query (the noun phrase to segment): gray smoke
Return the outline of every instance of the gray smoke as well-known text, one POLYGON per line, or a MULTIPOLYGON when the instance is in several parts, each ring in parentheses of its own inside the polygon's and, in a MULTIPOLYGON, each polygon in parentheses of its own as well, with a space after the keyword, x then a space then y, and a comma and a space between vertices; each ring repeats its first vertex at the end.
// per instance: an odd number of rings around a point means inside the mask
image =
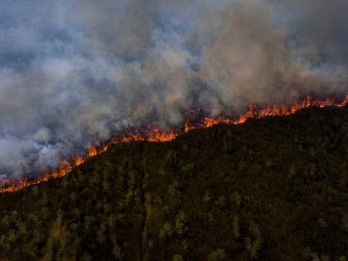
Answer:
POLYGON ((281 1, 267 0, 168 1, 152 0, 48 0, 44 2, 37 0, 5 0, 0 3, 0 101, 0 176, 20 177, 42 171, 48 167, 55 167, 59 158, 67 157, 72 153, 83 153, 89 143, 97 144, 125 128, 139 126, 144 122, 156 124, 163 128, 178 126, 184 122, 184 112, 198 105, 212 115, 241 113, 249 102, 260 104, 279 102, 287 103, 300 96, 308 94, 323 96, 347 93, 348 29, 347 0, 285 0, 281 1))

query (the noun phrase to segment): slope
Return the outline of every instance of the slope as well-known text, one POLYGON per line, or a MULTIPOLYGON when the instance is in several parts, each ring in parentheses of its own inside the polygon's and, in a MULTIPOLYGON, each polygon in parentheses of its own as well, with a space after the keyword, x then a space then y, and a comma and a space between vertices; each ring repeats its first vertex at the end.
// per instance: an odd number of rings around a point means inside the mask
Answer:
POLYGON ((310 108, 289 116, 248 120, 244 125, 220 125, 205 129, 193 130, 171 142, 161 143, 137 142, 114 144, 104 153, 88 160, 82 165, 73 169, 72 173, 60 179, 52 179, 47 182, 15 192, 0 195, 0 260, 118 260, 308 260, 344 260, 348 255, 348 107, 340 108, 310 108))

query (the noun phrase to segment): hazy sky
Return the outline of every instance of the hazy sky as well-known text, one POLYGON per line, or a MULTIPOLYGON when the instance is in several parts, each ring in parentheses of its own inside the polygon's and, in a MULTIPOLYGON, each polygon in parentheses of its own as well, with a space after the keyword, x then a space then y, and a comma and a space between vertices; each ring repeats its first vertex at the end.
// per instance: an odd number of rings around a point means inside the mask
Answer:
POLYGON ((183 123, 183 112, 195 106, 200 106, 211 115, 238 113, 244 111, 246 103, 251 102, 260 104, 291 101, 297 97, 308 94, 323 96, 347 93, 348 37, 348 1, 344 0, 203 0, 199 1, 189 0, 166 1, 154 0, 1 0, 0 5, 0 174, 17 177, 37 173, 50 166, 56 166, 58 157, 83 152, 88 143, 96 143, 108 139, 119 130, 146 122, 157 124, 163 128, 177 126, 183 123))

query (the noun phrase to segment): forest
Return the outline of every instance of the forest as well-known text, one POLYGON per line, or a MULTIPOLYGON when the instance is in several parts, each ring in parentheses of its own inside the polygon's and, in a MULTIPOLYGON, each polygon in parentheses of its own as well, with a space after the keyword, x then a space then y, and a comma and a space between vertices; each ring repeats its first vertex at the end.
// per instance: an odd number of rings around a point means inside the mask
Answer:
POLYGON ((341 108, 330 107, 322 109, 315 107, 303 110, 292 115, 249 120, 241 125, 223 124, 204 129, 195 129, 170 142, 119 142, 110 146, 106 152, 86 160, 84 164, 74 167, 71 173, 62 178, 55 179, 11 193, 0 194, 0 260, 171 260, 175 261, 188 260, 284 260, 347 261, 348 254, 348 106, 341 108))

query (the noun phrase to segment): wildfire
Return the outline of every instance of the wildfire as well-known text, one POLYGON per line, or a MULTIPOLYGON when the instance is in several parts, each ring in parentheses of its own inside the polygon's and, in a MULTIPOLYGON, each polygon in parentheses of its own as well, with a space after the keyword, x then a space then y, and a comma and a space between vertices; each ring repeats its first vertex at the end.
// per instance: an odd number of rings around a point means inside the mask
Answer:
POLYGON ((97 155, 98 154, 97 151, 96 147, 92 146, 93 145, 88 145, 88 155, 87 153, 88 157, 93 157, 97 155))
POLYGON ((77 156, 73 156, 73 161, 75 166, 78 166, 84 163, 84 158, 77 156))
POLYGON ((341 107, 347 105, 348 101, 348 94, 345 98, 338 102, 330 98, 323 100, 307 97, 301 100, 296 100, 290 107, 274 104, 260 109, 250 104, 246 113, 235 119, 231 119, 223 116, 213 117, 207 117, 199 123, 191 126, 188 119, 181 130, 173 130, 169 132, 162 131, 156 126, 148 126, 147 131, 143 132, 138 131, 128 134, 120 135, 112 139, 111 143, 98 148, 88 144, 88 152, 85 158, 77 156, 72 156, 74 162, 62 161, 57 169, 52 171, 46 171, 43 175, 31 180, 27 178, 20 180, 13 179, 7 180, 0 180, 0 193, 12 192, 20 190, 26 187, 35 185, 47 181, 51 178, 56 178, 63 177, 73 170, 73 166, 78 166, 84 163, 86 158, 95 156, 105 152, 110 144, 121 142, 127 143, 134 141, 164 142, 171 141, 183 134, 193 129, 211 127, 218 124, 241 124, 251 118, 261 118, 273 116, 283 116, 292 114, 302 109, 313 107, 318 107, 322 108, 330 106, 341 107))

